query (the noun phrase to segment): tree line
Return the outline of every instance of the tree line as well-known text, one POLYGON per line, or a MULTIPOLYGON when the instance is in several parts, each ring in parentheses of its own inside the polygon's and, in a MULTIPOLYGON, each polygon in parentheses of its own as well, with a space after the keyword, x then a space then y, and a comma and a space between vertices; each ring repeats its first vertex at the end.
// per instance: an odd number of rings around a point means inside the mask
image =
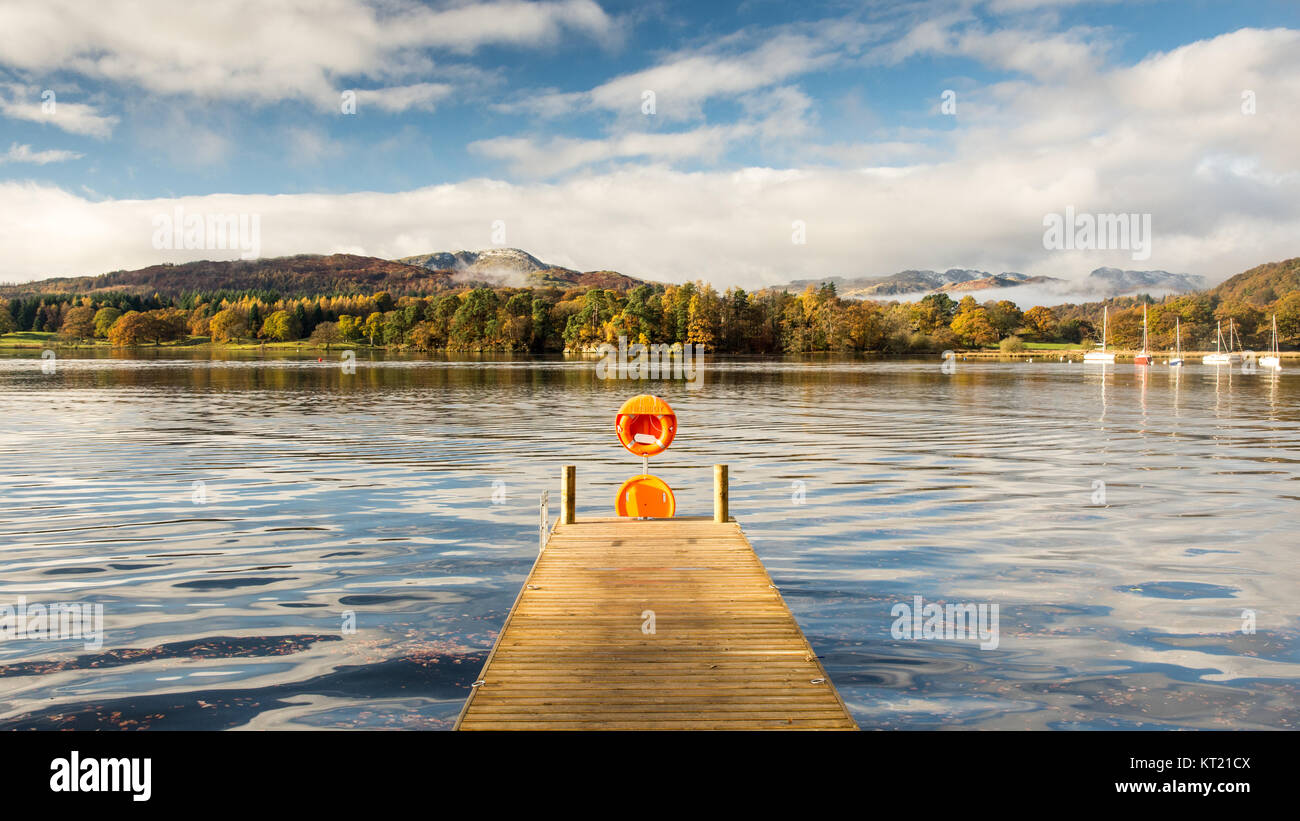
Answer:
POLYGON ((774 288, 752 293, 736 287, 720 292, 702 281, 680 285, 643 284, 628 290, 482 287, 428 296, 375 294, 286 299, 267 291, 192 292, 173 297, 116 294, 27 296, 0 302, 0 333, 19 331, 55 332, 68 341, 106 340, 117 347, 206 338, 216 343, 305 341, 324 347, 347 344, 427 351, 529 351, 590 350, 604 342, 693 343, 718 352, 766 354, 842 351, 908 352, 996 346, 1012 350, 1024 342, 1099 343, 1103 306, 1110 306, 1110 345, 1126 349, 1141 346, 1143 305, 1147 306, 1150 344, 1155 351, 1173 346, 1176 323, 1180 322, 1184 348, 1213 348, 1216 323, 1231 320, 1246 347, 1267 347, 1274 312, 1285 344, 1300 341, 1300 291, 1290 291, 1264 307, 1206 292, 1153 299, 1149 295, 1021 310, 1011 301, 931 294, 916 302, 876 302, 841 298, 830 283, 795 294, 774 288))

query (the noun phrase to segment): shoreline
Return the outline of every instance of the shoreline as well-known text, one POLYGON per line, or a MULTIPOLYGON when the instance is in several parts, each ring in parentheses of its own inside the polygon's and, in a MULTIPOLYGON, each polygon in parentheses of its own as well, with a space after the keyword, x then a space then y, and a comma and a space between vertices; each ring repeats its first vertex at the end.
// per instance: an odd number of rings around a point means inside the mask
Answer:
MULTIPOLYGON (((1019 352, 1006 352, 991 350, 953 351, 959 359, 1031 359, 1082 361, 1086 351, 1079 349, 1062 350, 1058 349, 1027 349, 1019 352)), ((1199 364, 1203 357, 1217 352, 1210 350, 1201 351, 1184 350, 1180 353, 1186 362, 1199 364)), ((1133 359, 1141 351, 1131 350, 1112 350, 1117 361, 1133 359)), ((1153 351, 1148 354, 1157 362, 1166 362, 1173 356, 1172 352, 1157 352, 1153 351)), ((1282 359, 1300 359, 1300 351, 1283 351, 1277 354, 1282 359)), ((1254 351, 1257 358, 1271 354, 1266 351, 1254 351)), ((1240 356, 1247 352, 1235 352, 1240 356)))
MULTIPOLYGON (((332 344, 328 347, 307 341, 215 343, 204 336, 178 342, 115 347, 103 340, 71 342, 52 336, 45 339, 33 339, 30 332, 17 332, 26 338, 7 338, 18 334, 0 335, 0 351, 40 351, 45 349, 125 352, 175 350, 247 353, 265 351, 322 354, 333 354, 346 350, 409 354, 486 354, 519 356, 548 355, 598 358, 602 355, 597 351, 580 350, 549 351, 541 352, 486 349, 481 350, 444 348, 425 350, 378 345, 372 346, 364 342, 332 344)), ((1080 347, 1054 347, 1026 347, 1023 351, 1005 352, 996 348, 952 349, 958 359, 1036 359, 1081 362, 1086 351, 1080 347)), ((888 352, 884 351, 819 351, 771 354, 735 354, 707 351, 707 356, 737 356, 782 357, 855 356, 922 358, 943 356, 939 351, 888 352)), ((1214 350, 1183 350, 1182 355, 1187 361, 1197 361, 1214 350)), ((1117 360, 1132 360, 1140 351, 1129 349, 1111 349, 1117 360)), ((1280 351, 1279 356, 1285 360, 1300 360, 1300 351, 1280 351)), ((1172 353, 1167 351, 1152 351, 1152 359, 1168 361, 1172 353)), ((1269 355, 1269 351, 1254 351, 1257 357, 1269 355)))

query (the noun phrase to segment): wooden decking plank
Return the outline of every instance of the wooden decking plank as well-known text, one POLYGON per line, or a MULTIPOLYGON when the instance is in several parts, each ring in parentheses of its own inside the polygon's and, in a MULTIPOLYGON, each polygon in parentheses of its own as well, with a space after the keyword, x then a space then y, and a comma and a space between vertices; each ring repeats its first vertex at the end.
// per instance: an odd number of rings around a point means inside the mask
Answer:
POLYGON ((524 584, 458 720, 457 729, 856 729, 855 723, 738 524, 699 519, 654 520, 604 519, 557 525, 524 584), (655 633, 642 633, 644 611, 654 611, 655 633))

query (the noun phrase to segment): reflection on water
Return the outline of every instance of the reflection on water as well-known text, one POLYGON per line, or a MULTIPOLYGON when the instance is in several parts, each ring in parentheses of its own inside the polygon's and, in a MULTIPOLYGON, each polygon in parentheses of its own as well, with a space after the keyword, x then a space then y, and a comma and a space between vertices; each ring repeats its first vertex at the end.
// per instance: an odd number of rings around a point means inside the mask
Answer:
POLYGON ((104 647, 87 650, 79 640, 0 640, 0 727, 262 728, 449 727, 536 553, 537 498, 567 461, 579 465, 579 515, 608 515, 617 485, 640 465, 616 444, 612 417, 625 397, 649 387, 673 403, 682 425, 670 451, 654 463, 686 514, 710 511, 711 464, 731 464, 733 508, 863 728, 1295 728, 1300 661, 1295 523, 1300 376, 1226 369, 962 362, 950 376, 933 360, 729 360, 709 362, 704 385, 597 381, 591 364, 570 360, 363 360, 349 375, 331 358, 187 353, 165 348, 148 359, 61 358, 55 375, 41 374, 38 350, 0 359, 0 451, 8 468, 0 479, 0 602, 96 602, 104 605, 104 647), (971 641, 894 639, 890 609, 916 596, 935 602, 999 605, 1001 637, 995 651, 971 641), (1256 633, 1243 632, 1245 610, 1254 612, 1256 633))

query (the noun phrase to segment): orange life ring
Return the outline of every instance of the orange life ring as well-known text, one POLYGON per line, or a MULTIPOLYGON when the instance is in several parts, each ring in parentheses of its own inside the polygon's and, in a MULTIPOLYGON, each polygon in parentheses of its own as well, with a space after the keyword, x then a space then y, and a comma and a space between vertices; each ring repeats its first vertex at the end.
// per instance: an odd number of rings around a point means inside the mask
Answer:
POLYGON ((662 453, 672 443, 676 427, 676 415, 667 402, 654 395, 639 395, 625 402, 616 417, 616 429, 621 444, 635 455, 646 457, 662 453))
POLYGON ((627 479, 621 486, 616 497, 616 512, 617 516, 647 518, 672 518, 675 513, 675 497, 670 487, 662 480, 654 476, 644 474, 627 479))

